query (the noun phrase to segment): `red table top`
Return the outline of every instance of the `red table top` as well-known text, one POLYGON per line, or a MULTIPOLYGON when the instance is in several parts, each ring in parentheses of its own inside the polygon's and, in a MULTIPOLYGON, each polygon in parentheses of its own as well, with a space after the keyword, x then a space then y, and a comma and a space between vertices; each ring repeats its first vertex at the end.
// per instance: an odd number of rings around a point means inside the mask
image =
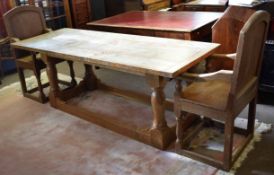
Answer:
POLYGON ((88 25, 95 26, 104 26, 128 28, 141 29, 157 30, 172 31, 187 32, 191 32, 204 26, 216 20, 221 17, 223 13, 215 12, 184 12, 180 11, 176 12, 172 12, 150 11, 131 11, 111 17, 100 20, 93 22, 88 23, 88 25))

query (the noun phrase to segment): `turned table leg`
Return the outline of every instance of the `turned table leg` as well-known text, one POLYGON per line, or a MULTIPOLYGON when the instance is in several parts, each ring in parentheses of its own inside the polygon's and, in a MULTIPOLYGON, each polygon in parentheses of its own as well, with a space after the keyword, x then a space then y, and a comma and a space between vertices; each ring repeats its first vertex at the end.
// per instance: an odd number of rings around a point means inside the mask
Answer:
POLYGON ((153 113, 153 122, 151 128, 152 129, 158 129, 167 127, 167 124, 165 118, 165 95, 163 90, 165 86, 166 82, 164 78, 163 77, 151 76, 147 76, 147 80, 152 90, 151 98, 151 102, 153 113))
POLYGON ((182 89, 181 80, 176 80, 176 87, 174 95, 175 100, 174 101, 174 111, 177 123, 176 126, 176 134, 177 138, 176 141, 175 146, 177 149, 181 149, 182 145, 182 134, 183 116, 181 110, 180 101, 182 89))
POLYGON ((47 74, 49 79, 50 87, 49 97, 50 103, 52 107, 56 107, 56 97, 58 97, 60 92, 60 87, 59 89, 58 81, 56 65, 54 59, 55 58, 50 58, 50 57, 44 54, 42 54, 42 58, 43 60, 47 65, 47 74))
POLYGON ((170 142, 170 140, 174 139, 175 136, 167 125, 167 123, 165 117, 165 99, 164 88, 166 84, 166 80, 162 77, 150 75, 146 75, 146 79, 152 90, 151 98, 151 102, 153 114, 153 121, 150 129, 151 141, 153 145, 161 149, 163 149, 167 147, 170 142))
POLYGON ((71 79, 71 86, 73 87, 77 85, 77 82, 75 78, 75 73, 73 65, 73 61, 67 61, 67 62, 69 66, 70 73, 71 79))
POLYGON ((93 90, 97 89, 97 81, 98 81, 96 76, 93 70, 93 67, 90 65, 85 64, 84 66, 85 68, 85 75, 83 80, 85 84, 87 89, 89 90, 93 90))

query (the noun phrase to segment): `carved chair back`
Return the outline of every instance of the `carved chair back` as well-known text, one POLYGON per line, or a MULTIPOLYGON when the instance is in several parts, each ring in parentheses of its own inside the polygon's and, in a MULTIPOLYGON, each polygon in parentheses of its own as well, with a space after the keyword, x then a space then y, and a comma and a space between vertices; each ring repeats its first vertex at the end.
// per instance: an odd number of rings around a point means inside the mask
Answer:
POLYGON ((11 9, 13 4, 10 4, 12 3, 8 0, 1 0, 0 3, 0 38, 6 37, 6 32, 3 20, 3 14, 9 10, 11 9))
POLYGON ((13 8, 4 15, 4 20, 7 32, 9 37, 13 38, 24 39, 36 36, 45 33, 46 27, 46 25, 44 17, 42 11, 39 7, 31 6, 21 6, 13 8))
POLYGON ((256 11, 251 9, 242 7, 232 6, 225 11, 223 16, 213 25, 212 30, 212 42, 216 43, 220 43, 221 45, 217 51, 217 53, 225 54, 234 53, 236 52, 237 45, 240 31, 244 25, 245 23, 249 18, 249 17, 256 11))
POLYGON ((257 84, 259 74, 261 65, 264 47, 269 25, 270 16, 267 12, 263 11, 258 11, 252 15, 248 21, 244 26, 240 32, 238 45, 237 46, 236 58, 233 70, 234 70, 231 88, 231 93, 235 95, 241 91, 246 85, 254 83, 257 84))

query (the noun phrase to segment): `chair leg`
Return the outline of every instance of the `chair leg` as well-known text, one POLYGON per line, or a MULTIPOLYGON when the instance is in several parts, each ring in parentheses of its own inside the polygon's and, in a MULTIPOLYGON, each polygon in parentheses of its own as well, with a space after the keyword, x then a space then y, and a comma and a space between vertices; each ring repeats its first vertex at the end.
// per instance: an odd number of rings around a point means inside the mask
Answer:
POLYGON ((177 125, 176 130, 176 137, 177 135, 176 144, 176 149, 181 149, 185 147, 183 146, 185 146, 183 142, 184 136, 183 126, 184 122, 184 117, 185 117, 183 113, 181 111, 180 114, 179 112, 177 116, 176 114, 177 125))
POLYGON ((249 104, 248 118, 247 131, 248 136, 249 134, 253 134, 254 130, 255 121, 256 111, 256 100, 257 102, 256 96, 249 104))
POLYGON ((36 70, 35 69, 34 74, 37 80, 38 85, 39 95, 40 100, 42 103, 46 102, 47 98, 43 91, 43 87, 41 81, 41 72, 40 70, 36 70))
POLYGON ((1 57, 0 59, 0 85, 1 83, 2 78, 3 80, 4 75, 2 63, 1 57))
POLYGON ((176 134, 177 138, 176 140, 175 147, 177 150, 182 148, 183 147, 182 143, 183 139, 182 127, 183 123, 183 117, 179 102, 181 94, 182 88, 181 84, 181 80, 176 80, 176 87, 174 95, 175 100, 174 101, 174 111, 177 123, 176 130, 176 134))
POLYGON ((25 78, 23 69, 19 67, 17 67, 18 74, 20 82, 23 95, 25 95, 27 92, 27 88, 25 78))
POLYGON ((73 66, 73 61, 67 61, 69 66, 71 79, 71 85, 72 87, 76 85, 77 83, 75 79, 75 74, 73 66))
POLYGON ((232 119, 232 116, 228 116, 227 118, 228 118, 226 122, 225 123, 225 133, 224 154, 224 165, 223 165, 225 170, 229 170, 231 166, 232 162, 232 156, 233 140, 234 124, 234 119, 232 119))

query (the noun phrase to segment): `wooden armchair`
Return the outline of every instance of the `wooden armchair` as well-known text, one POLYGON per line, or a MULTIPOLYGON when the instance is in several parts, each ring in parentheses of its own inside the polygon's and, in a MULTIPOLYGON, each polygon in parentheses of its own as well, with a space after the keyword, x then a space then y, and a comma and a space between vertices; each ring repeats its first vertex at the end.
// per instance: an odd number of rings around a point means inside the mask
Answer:
MULTIPOLYGON (((222 17, 218 20, 216 22, 212 27, 212 42, 221 44, 217 51, 218 54, 228 54, 235 53, 236 51, 240 31, 246 22, 249 18, 255 11, 255 10, 247 8, 234 6, 230 6, 232 7, 227 8, 222 17)), ((232 60, 218 56, 214 56, 207 59, 207 64, 206 68, 207 72, 211 72, 216 71, 221 69, 232 70, 233 68, 233 60, 232 60)))
MULTIPOLYGON (((19 6, 21 7, 16 7, 4 14, 4 21, 6 29, 10 42, 14 42, 37 36, 50 31, 46 26, 45 20, 41 9, 37 7, 33 6, 19 6)), ((21 85, 22 91, 24 96, 43 103, 47 101, 48 99, 44 93, 43 89, 50 85, 48 84, 50 83, 42 84, 41 79, 41 70, 46 67, 45 63, 42 61, 39 54, 22 50, 16 49, 13 54, 15 59, 21 85), (37 80, 38 87, 33 88, 28 90, 24 74, 24 69, 32 70, 37 80), (39 93, 38 97, 33 94, 38 91, 39 93)), ((74 78, 73 66, 73 62, 68 62, 71 71, 72 83, 75 84, 76 82, 74 78)))
POLYGON ((182 76, 195 81, 183 90, 182 90, 180 78, 176 80, 175 107, 174 106, 177 122, 177 138, 176 143, 177 151, 183 154, 208 163, 219 168, 229 170, 231 166, 250 139, 252 138, 254 130, 254 125, 256 110, 256 100, 259 74, 262 60, 263 50, 268 28, 270 17, 268 13, 264 11, 257 11, 250 17, 240 32, 238 44, 237 45, 236 54, 226 55, 225 58, 235 60, 233 71, 231 70, 221 70, 215 73, 201 74, 193 74, 187 73, 182 76), (194 149, 190 149, 190 143, 200 130, 200 128, 189 132, 182 128, 184 122, 188 120, 186 113, 191 113, 199 116, 203 116, 204 120, 216 126, 218 122, 224 132, 224 144, 223 151, 198 151, 194 149), (234 120, 238 115, 249 103, 249 111, 247 129, 241 129, 234 127, 234 120), (237 132, 237 137, 234 136, 237 132), (241 141, 237 140, 239 137, 241 141))

